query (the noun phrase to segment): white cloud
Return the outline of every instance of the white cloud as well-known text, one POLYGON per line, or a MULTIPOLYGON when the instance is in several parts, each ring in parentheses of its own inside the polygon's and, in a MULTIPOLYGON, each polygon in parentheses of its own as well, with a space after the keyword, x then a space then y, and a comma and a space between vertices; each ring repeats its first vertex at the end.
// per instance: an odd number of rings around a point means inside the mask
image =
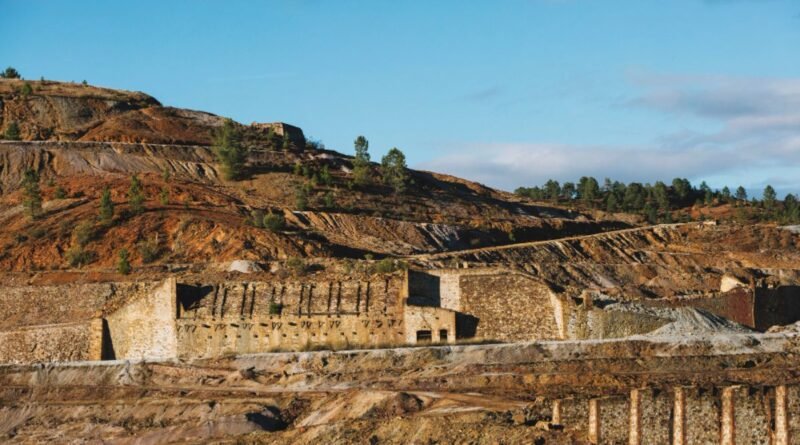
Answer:
MULTIPOLYGON (((680 176, 689 178, 732 177, 747 185, 755 186, 770 178, 774 169, 800 168, 800 79, 789 79, 645 75, 639 74, 630 79, 642 92, 626 105, 664 113, 700 117, 718 123, 719 130, 708 132, 685 130, 654 136, 652 142, 639 146, 582 146, 534 143, 522 144, 505 143, 469 144, 458 152, 446 155, 422 164, 421 168, 447 172, 509 190, 521 185, 541 184, 549 178, 573 181, 584 175, 627 181, 651 182, 680 176)), ((784 178, 783 190, 800 191, 800 175, 796 178, 784 178)))

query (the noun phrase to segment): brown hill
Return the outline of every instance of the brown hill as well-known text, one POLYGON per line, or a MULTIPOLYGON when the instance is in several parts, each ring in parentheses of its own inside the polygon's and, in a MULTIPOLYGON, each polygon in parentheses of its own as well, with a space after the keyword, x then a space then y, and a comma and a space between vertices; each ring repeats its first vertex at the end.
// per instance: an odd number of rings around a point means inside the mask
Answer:
MULTIPOLYGON (((92 268, 113 268, 119 249, 131 251, 134 263, 211 263, 243 258, 259 261, 282 260, 292 257, 362 257, 367 254, 396 256, 425 252, 429 253, 595 232, 628 226, 630 222, 540 205, 476 183, 446 175, 410 170, 408 191, 397 195, 379 181, 365 188, 352 186, 352 157, 306 144, 300 129, 283 124, 256 124, 239 127, 250 150, 245 178, 234 182, 222 180, 210 145, 212 132, 224 119, 211 114, 162 106, 157 100, 144 94, 54 82, 29 82, 32 91, 24 95, 22 80, 1 80, 2 128, 17 121, 24 140, 0 142, 0 218, 5 228, 0 233, 0 266, 9 270, 48 269, 69 267, 67 258, 75 229, 82 221, 92 228, 85 247, 92 268), (39 172, 44 199, 44 215, 35 221, 23 215, 22 173, 29 169, 39 172), (132 174, 143 180, 146 198, 144 214, 129 214, 126 195, 132 174), (103 227, 96 219, 102 188, 109 187, 117 212, 112 225, 103 227), (259 227, 264 213, 284 214, 287 226, 274 232, 259 227), (291 142, 289 150, 278 148, 274 136, 287 136, 291 142), (298 209, 298 189, 308 194, 305 209, 298 209), (141 253, 147 243, 154 244, 155 256, 141 253), (329 172, 330 180, 319 180, 322 171, 329 172)), ((373 163, 373 178, 380 178, 379 167, 373 163)))

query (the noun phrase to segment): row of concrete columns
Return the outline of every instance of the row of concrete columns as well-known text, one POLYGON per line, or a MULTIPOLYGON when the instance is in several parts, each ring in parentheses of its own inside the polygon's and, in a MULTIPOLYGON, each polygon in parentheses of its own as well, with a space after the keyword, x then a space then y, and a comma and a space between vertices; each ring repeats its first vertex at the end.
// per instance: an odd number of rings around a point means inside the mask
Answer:
MULTIPOLYGON (((776 445, 788 445, 792 443, 800 443, 800 437, 790 437, 790 415, 800 416, 800 413, 790 413, 787 386, 773 386, 768 405, 765 409, 768 420, 759 431, 741 431, 737 441, 737 400, 735 392, 747 389, 741 386, 732 386, 721 388, 718 401, 719 410, 715 413, 718 418, 711 421, 719 431, 718 437, 720 445, 739 445, 752 443, 752 434, 759 436, 757 443, 776 445)), ((694 443, 708 443, 705 439, 691 437, 691 433, 687 427, 687 416, 699 414, 687 412, 687 392, 690 387, 674 387, 671 392, 672 398, 671 412, 667 414, 669 418, 669 438, 662 441, 674 445, 688 445, 694 443)), ((642 396, 644 389, 632 389, 629 395, 628 402, 627 437, 629 445, 646 445, 653 443, 653 439, 646 439, 648 431, 643 432, 643 414, 653 408, 644 403, 642 396)), ((617 428, 616 436, 624 432, 619 430, 619 425, 605 425, 602 419, 603 399, 594 398, 586 401, 588 414, 584 419, 588 421, 586 431, 589 441, 594 444, 617 442, 607 438, 610 428, 617 428)), ((553 401, 552 422, 572 427, 562 411, 564 400, 553 401)), ((739 407, 738 419, 749 418, 751 413, 745 412, 745 407, 739 407)), ((757 400, 754 406, 762 406, 763 400, 757 400)))

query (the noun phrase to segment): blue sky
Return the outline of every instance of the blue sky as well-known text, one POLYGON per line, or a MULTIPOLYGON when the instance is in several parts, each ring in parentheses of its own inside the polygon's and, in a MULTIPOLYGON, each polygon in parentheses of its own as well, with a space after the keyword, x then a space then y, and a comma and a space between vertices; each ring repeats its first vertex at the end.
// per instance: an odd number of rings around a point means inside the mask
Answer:
POLYGON ((25 77, 71 80, 150 93, 165 104, 213 112, 242 121, 283 121, 295 124, 328 147, 350 153, 355 136, 367 135, 374 160, 396 145, 406 153, 411 167, 447 172, 505 189, 544 182, 549 176, 565 182, 584 175, 653 182, 683 175, 697 182, 705 178, 714 187, 743 185, 754 191, 771 182, 781 193, 800 191, 800 0, 692 0, 346 1, 141 1, 133 2, 0 0, 0 65, 14 65, 25 77))

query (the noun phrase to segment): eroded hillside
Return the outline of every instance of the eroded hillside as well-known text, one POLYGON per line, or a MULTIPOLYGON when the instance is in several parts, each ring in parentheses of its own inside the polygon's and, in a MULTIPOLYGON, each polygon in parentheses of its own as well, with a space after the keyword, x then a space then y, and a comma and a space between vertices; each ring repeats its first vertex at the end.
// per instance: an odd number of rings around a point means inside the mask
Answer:
MULTIPOLYGON (((23 141, 6 141, 0 144, 0 218, 7 229, 0 233, 1 266, 11 270, 75 268, 76 264, 64 256, 74 243, 74 230, 81 222, 91 226, 91 235, 83 247, 89 253, 81 267, 113 268, 119 249, 132 251, 134 264, 222 262, 240 258, 261 261, 284 260, 293 257, 330 257, 399 256, 590 233, 630 226, 630 218, 602 214, 590 215, 535 204, 498 190, 446 175, 410 170, 407 191, 398 195, 378 181, 368 186, 352 186, 352 157, 306 144, 299 129, 283 124, 256 124, 241 127, 244 143, 250 148, 244 177, 238 181, 224 181, 209 143, 223 119, 209 114, 165 107, 146 94, 54 82, 28 82, 33 91, 22 93, 23 80, 1 80, 0 87, 3 111, 0 127, 17 122, 23 141), (22 183, 25 170, 39 173, 44 212, 36 221, 24 216, 22 183), (145 199, 143 214, 129 212, 127 199, 130 180, 135 174, 142 180, 145 199), (96 220, 102 189, 109 188, 116 212, 112 222, 100 225, 96 220), (282 214, 286 226, 272 231, 259 227, 264 214, 282 214), (157 255, 138 255, 141 243, 153 243, 157 255), (288 131, 289 145, 276 146, 273 135, 288 131), (302 206, 297 196, 305 194, 302 206)), ((379 178, 377 165, 371 165, 374 177, 379 178)))

